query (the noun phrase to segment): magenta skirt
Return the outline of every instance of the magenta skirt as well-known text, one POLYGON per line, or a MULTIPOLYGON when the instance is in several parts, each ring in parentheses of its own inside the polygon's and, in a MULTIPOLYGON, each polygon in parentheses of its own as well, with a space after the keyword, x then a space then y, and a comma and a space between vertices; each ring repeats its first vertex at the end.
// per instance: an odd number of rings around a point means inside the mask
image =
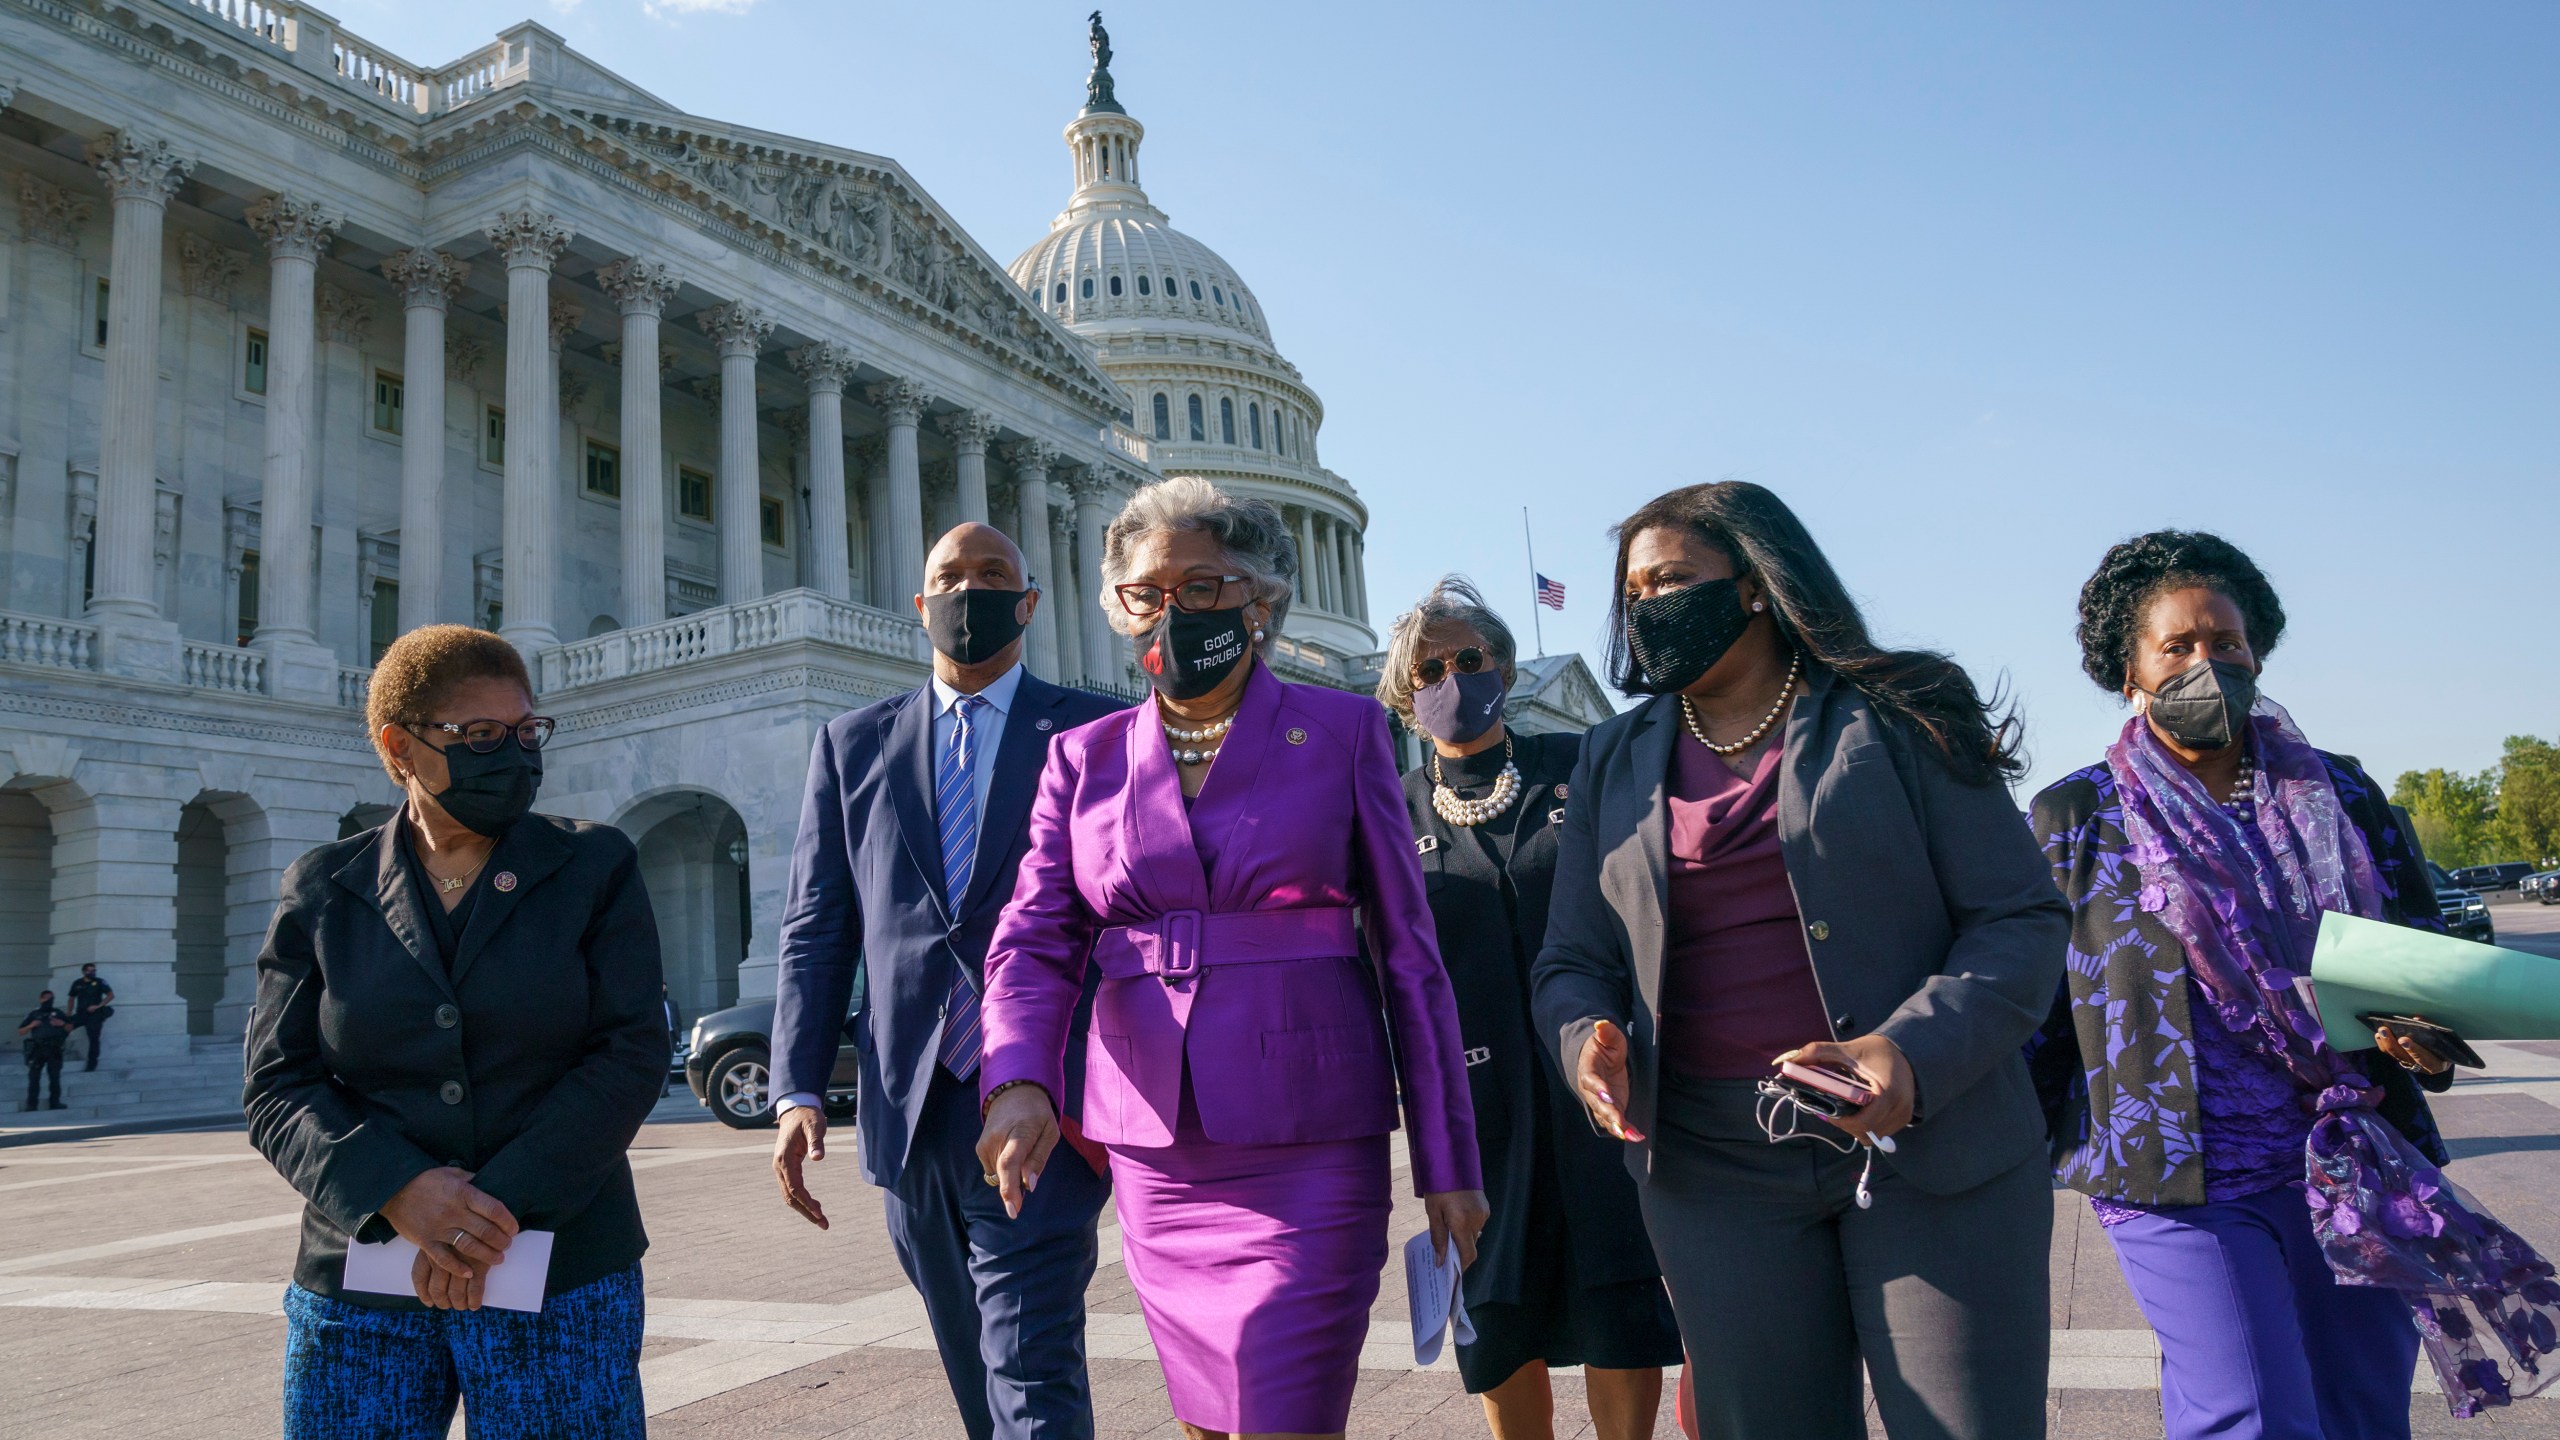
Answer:
POLYGON ((1160 1357, 1174 1414, 1192 1426, 1230 1432, 1336 1433, 1346 1428, 1363 1343, 1388 1252, 1390 1149, 1387 1135, 1289 1145, 1224 1145, 1206 1139, 1188 1102, 1169 1148, 1109 1147, 1126 1268, 1160 1357))

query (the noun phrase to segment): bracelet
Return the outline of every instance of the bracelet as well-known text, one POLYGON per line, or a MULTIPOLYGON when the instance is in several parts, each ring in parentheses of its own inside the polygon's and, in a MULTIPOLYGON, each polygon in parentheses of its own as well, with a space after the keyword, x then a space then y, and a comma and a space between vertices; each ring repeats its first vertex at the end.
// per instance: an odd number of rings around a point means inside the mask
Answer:
POLYGON ((981 1111, 982 1122, 990 1111, 995 1100, 1009 1090, 1019 1087, 1028 1086, 1041 1089, 1045 1098, 1047 1094, 1045 1086, 1030 1078, 1017 1078, 998 1085, 987 1094, 982 1102, 981 1111))

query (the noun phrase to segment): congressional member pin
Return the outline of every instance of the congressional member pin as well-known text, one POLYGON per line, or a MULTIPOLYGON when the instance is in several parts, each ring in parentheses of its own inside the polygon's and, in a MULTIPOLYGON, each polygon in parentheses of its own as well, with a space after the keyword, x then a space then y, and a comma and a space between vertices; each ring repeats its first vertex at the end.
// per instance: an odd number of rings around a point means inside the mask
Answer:
POLYGON ((1054 721, 1045 717, 1038 720, 1035 725, 1035 729, 1042 732, 1046 732, 1054 729, 1054 721))
POLYGON ((495 889, 502 893, 509 893, 518 887, 518 877, 511 871, 500 871, 493 878, 492 882, 495 889))
POLYGON ((1302 745, 1306 743, 1309 733, 1303 728, 1293 727, 1287 733, 1286 738, 1291 745, 1302 745))
POLYGON ((1568 799, 1569 789, 1568 784, 1558 783, 1553 790, 1553 797, 1559 800, 1568 799))

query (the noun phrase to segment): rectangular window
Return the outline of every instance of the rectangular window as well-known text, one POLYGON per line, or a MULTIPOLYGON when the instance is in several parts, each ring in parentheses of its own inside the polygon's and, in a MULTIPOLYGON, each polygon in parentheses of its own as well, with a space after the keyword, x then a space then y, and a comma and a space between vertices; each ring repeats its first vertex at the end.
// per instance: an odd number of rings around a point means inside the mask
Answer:
POLYGON ((1251 447, 1258 449, 1263 448, 1263 434, 1262 415, 1258 402, 1248 405, 1248 415, 1251 447))
POLYGON ((398 584, 388 579, 379 579, 374 583, 370 614, 370 647, 371 663, 379 663, 383 655, 398 636, 398 584))
POLYGON ((1205 442, 1205 430, 1202 397, 1197 394, 1191 394, 1187 400, 1188 438, 1194 442, 1205 442))
POLYGON ((779 497, 759 496, 759 525, 762 544, 778 550, 787 550, 787 533, 784 503, 779 497))
POLYGON ((251 395, 263 396, 267 393, 269 337, 265 331, 249 328, 245 333, 242 360, 241 389, 251 395))
POLYGON ((678 467, 678 513, 681 518, 697 521, 707 525, 712 523, 712 477, 705 472, 689 467, 678 467))
POLYGON ((622 494, 619 451, 616 447, 589 439, 585 447, 584 487, 587 494, 601 498, 619 499, 622 494))
POLYGON ((1235 412, 1231 397, 1221 397, 1219 402, 1220 412, 1221 444, 1233 446, 1236 442, 1236 433, 1235 412))
POLYGON ((1286 413, 1282 406, 1275 404, 1271 411, 1272 429, 1272 448, 1275 454, 1286 454, 1285 438, 1286 432, 1286 413))
POLYGON ((259 625, 260 556, 256 550, 246 550, 242 553, 236 606, 238 617, 235 645, 249 645, 259 625))
POLYGON ((505 460, 506 424, 503 408, 490 406, 485 408, 482 445, 482 463, 494 467, 503 467, 505 460))
POLYGON ((404 433, 404 389, 401 375, 378 370, 374 372, 373 429, 383 435, 398 436, 404 433))
POLYGON ((107 278, 101 277, 95 280, 94 294, 93 335, 92 344, 101 350, 106 346, 108 337, 110 284, 107 278))

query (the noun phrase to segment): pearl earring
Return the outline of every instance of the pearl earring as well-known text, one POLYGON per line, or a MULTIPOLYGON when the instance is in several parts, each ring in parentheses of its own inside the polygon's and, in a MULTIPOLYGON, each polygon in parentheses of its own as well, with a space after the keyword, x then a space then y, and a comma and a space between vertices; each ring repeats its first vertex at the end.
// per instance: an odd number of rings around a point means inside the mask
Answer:
POLYGON ((1254 642, 1259 643, 1263 641, 1266 637, 1266 632, 1262 629, 1258 627, 1252 631, 1252 638, 1254 642))
POLYGON ((1766 607, 1765 601, 1755 600, 1751 607, 1754 613, 1759 613, 1765 611, 1766 607))

